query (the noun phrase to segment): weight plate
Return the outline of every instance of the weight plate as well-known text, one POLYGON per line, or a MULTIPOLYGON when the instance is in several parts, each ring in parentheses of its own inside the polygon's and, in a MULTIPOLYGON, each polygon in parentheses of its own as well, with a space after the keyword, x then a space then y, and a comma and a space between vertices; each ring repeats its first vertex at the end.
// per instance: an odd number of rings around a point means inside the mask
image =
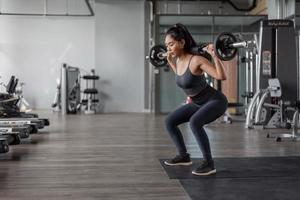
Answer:
POLYGON ((230 44, 237 42, 237 40, 235 36, 231 33, 227 32, 222 32, 224 33, 219 34, 215 40, 214 45, 215 52, 217 57, 222 60, 227 61, 232 59, 236 56, 237 50, 237 48, 230 47, 230 44))
POLYGON ((162 67, 167 65, 167 59, 165 57, 163 58, 159 56, 159 54, 166 53, 167 51, 167 49, 162 45, 155 45, 157 46, 153 46, 150 50, 150 54, 149 59, 150 57, 150 63, 156 67, 162 67))

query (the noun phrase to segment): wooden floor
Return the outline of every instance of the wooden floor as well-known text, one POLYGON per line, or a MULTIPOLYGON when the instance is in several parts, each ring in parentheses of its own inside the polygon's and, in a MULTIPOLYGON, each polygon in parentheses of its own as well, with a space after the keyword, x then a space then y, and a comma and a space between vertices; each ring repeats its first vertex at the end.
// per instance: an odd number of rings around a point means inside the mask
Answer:
MULTIPOLYGON (((39 134, 31 135, 31 139, 24 141, 22 145, 11 146, 9 153, 0 155, 0 199, 26 199, 30 200, 53 199, 57 200, 76 199, 146 200, 161 199, 179 200, 189 199, 188 195, 177 180, 170 180, 157 159, 175 156, 175 149, 164 128, 164 115, 140 114, 114 114, 92 115, 72 115, 64 117, 56 113, 42 113, 44 117, 49 117, 51 121, 51 126, 45 129, 39 134)), ((244 130, 244 123, 236 122, 230 125, 215 123, 205 127, 211 139, 212 152, 215 157, 236 157, 269 156, 300 155, 300 142, 285 142, 277 143, 273 140, 265 138, 267 131, 244 130)), ((201 154, 187 125, 183 125, 182 129, 192 157, 201 157, 201 154)))

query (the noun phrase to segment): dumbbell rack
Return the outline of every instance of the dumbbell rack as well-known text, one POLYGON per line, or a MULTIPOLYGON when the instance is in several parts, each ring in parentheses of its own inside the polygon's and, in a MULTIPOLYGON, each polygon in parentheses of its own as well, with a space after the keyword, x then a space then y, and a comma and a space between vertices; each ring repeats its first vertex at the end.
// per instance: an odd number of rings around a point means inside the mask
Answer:
POLYGON ((98 90, 96 88, 96 81, 99 80, 99 76, 95 75, 95 70, 91 70, 92 73, 89 75, 85 75, 81 77, 86 81, 86 89, 83 90, 83 94, 82 105, 85 106, 85 110, 84 113, 87 114, 95 114, 96 112, 96 108, 97 108, 99 103, 99 99, 97 99, 98 94, 98 90))

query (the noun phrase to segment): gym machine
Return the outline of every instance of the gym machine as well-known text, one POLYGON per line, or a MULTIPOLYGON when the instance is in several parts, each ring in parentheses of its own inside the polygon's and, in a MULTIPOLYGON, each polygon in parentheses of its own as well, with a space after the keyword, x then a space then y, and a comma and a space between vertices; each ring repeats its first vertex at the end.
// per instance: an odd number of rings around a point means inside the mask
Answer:
POLYGON ((52 103, 51 107, 56 110, 53 111, 60 111, 64 114, 76 114, 77 112, 80 108, 80 72, 79 68, 70 66, 63 62, 61 70, 60 77, 57 82, 57 88, 53 103, 52 103))
POLYGON ((15 78, 15 76, 12 76, 9 81, 7 85, 1 83, 4 87, 5 85, 6 93, 0 93, 0 153, 8 152, 9 149, 7 145, 15 145, 21 143, 21 139, 28 138, 30 135, 30 133, 36 133, 40 129, 45 127, 49 125, 49 119, 44 119, 38 118, 38 115, 36 114, 21 112, 19 106, 20 106, 19 102, 22 97, 22 93, 17 93, 16 88, 18 84, 18 79, 15 78))
POLYGON ((3 139, 4 136, 7 141, 7 144, 10 145, 16 145, 21 143, 21 137, 18 131, 14 130, 12 129, 14 128, 6 128, 0 127, 0 135, 3 139))
POLYGON ((61 98, 59 103, 61 107, 62 114, 76 114, 78 110, 79 112, 80 106, 80 72, 79 68, 70 66, 65 63, 63 63, 61 71, 61 77, 60 96, 61 98))
MULTIPOLYGON (((249 103, 252 98, 253 98, 255 90, 255 86, 256 70, 257 50, 257 35, 253 33, 253 37, 254 41, 252 46, 251 44, 251 48, 245 48, 244 54, 245 55, 241 57, 240 61, 241 63, 245 63, 245 66, 239 64, 239 69, 244 70, 245 72, 245 77, 243 77, 243 81, 245 81, 245 92, 240 95, 244 99, 244 103, 228 103, 228 108, 234 108, 243 107, 245 115, 246 115, 249 103), (241 69, 244 68, 245 67, 245 69, 241 69)), ((243 118, 234 118, 227 110, 220 120, 222 120, 221 122, 227 123, 231 123, 234 121, 243 122, 246 120, 243 118)), ((239 56, 241 55, 240 53, 239 56)))
POLYGON ((99 103, 99 99, 97 98, 98 92, 96 88, 96 81, 99 80, 99 76, 95 74, 95 70, 93 68, 90 74, 81 75, 80 68, 70 66, 65 63, 63 63, 61 71, 61 76, 57 84, 57 89, 52 107, 57 111, 61 111, 63 115, 64 114, 75 114, 81 110, 82 106, 85 106, 85 114, 94 114, 99 103), (81 92, 81 78, 86 82, 86 88, 81 92), (83 93, 83 95, 80 94, 83 93))
POLYGON ((42 124, 42 128, 45 126, 49 126, 50 124, 49 119, 41 118, 40 119, 38 115, 34 113, 32 113, 22 112, 19 103, 22 97, 17 94, 16 95, 16 90, 18 83, 18 79, 14 77, 16 76, 11 76, 10 80, 6 86, 6 93, 0 93, 0 118, 10 119, 13 118, 19 118, 23 119, 26 118, 31 119, 35 121, 39 120, 42 124))
POLYGON ((246 50, 245 53, 245 58, 244 56, 241 60, 242 63, 245 63, 245 69, 246 67, 245 74, 245 82, 246 80, 245 88, 245 92, 241 95, 244 99, 245 113, 247 113, 248 107, 249 104, 255 93, 255 80, 257 72, 256 68, 257 66, 257 64, 255 64, 257 60, 257 48, 253 48, 252 51, 246 50))
POLYGON ((294 110, 294 112, 291 123, 291 132, 289 133, 269 133, 267 134, 267 138, 275 138, 277 142, 281 142, 284 138, 285 141, 286 139, 296 141, 300 140, 299 133, 298 134, 299 124, 299 117, 300 105, 300 101, 296 101, 294 102, 285 102, 284 106, 285 105, 288 108, 294 110))
MULTIPOLYGON (((21 143, 21 139, 28 138, 29 138, 30 134, 30 126, 19 124, 11 124, 10 121, 1 121, 0 124, 0 140, 3 139, 6 141, 7 145, 16 145, 21 143)), ((1 148, 2 143, 0 143, 0 153, 4 153, 9 152, 7 151, 9 150, 5 148, 4 150, 8 150, 4 152, 2 152, 3 148, 2 146, 1 148)))
POLYGON ((98 91, 96 88, 96 81, 99 80, 99 76, 96 75, 94 69, 92 69, 90 75, 86 75, 82 76, 83 80, 87 81, 86 82, 86 87, 83 92, 84 95, 82 101, 82 105, 86 107, 84 112, 86 113, 84 114, 95 114, 99 103, 99 99, 97 98, 98 92, 98 91))
MULTIPOLYGON (((4 124, 0 123, 0 153, 5 153, 9 151, 9 146, 7 145, 11 145, 20 144, 21 140, 21 136, 22 137, 24 138, 29 137, 29 131, 28 127, 20 126, 16 126, 7 124, 8 120, 7 122, 6 120, 4 124)), ((1 104, 9 102, 8 101, 8 99, 3 100, 3 98, 1 102, 0 100, 0 111, 1 109, 1 104)), ((1 94, 1 97, 8 97, 4 94, 1 94)))
MULTIPOLYGON (((294 116, 299 112, 298 107, 298 76, 296 54, 296 40, 294 26, 294 22, 290 20, 265 20, 261 22, 260 31, 260 45, 259 52, 260 58, 258 63, 259 71, 258 79, 257 83, 259 88, 256 92, 249 106, 246 119, 246 128, 292 128, 298 122, 294 122, 298 116, 294 116), (289 114, 291 110, 294 114, 289 114)), ((291 138, 296 138, 296 134, 295 132, 291 134, 291 138)), ((268 134, 268 137, 273 137, 274 134, 268 134)), ((286 138, 286 134, 279 138, 286 138)), ((274 137, 279 137, 278 134, 274 137)))
POLYGON ((284 102, 281 100, 282 94, 281 86, 278 78, 268 79, 269 85, 266 89, 262 89, 256 92, 249 106, 246 119, 246 128, 278 128, 289 127, 289 123, 283 120, 285 118, 284 113, 284 102), (268 109, 273 109, 272 115, 271 117, 267 117, 268 109), (269 103, 265 101, 271 98, 274 103, 269 103), (261 122, 267 122, 264 124, 261 122))
POLYGON ((3 126, 7 125, 18 126, 26 126, 30 127, 30 133, 37 133, 38 131, 38 129, 43 129, 45 126, 44 121, 38 118, 0 118, 0 126, 3 125, 3 126))
POLYGON ((9 150, 9 146, 6 138, 0 135, 0 153, 7 153, 9 150))

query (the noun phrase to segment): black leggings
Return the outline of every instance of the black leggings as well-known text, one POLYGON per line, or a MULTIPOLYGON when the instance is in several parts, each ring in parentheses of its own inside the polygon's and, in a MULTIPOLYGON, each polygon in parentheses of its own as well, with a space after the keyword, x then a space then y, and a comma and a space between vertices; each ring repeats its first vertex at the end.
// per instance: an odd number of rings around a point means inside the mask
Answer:
POLYGON ((227 108, 228 103, 226 98, 220 91, 215 91, 215 93, 208 99, 200 104, 193 103, 189 103, 182 106, 177 109, 168 115, 166 119, 166 127, 169 134, 176 146, 178 153, 182 155, 186 155, 187 151, 182 134, 178 127, 181 124, 189 121, 191 129, 203 154, 203 158, 208 161, 212 161, 212 157, 211 153, 209 140, 207 135, 203 127, 206 124, 212 122, 224 114, 227 108))

